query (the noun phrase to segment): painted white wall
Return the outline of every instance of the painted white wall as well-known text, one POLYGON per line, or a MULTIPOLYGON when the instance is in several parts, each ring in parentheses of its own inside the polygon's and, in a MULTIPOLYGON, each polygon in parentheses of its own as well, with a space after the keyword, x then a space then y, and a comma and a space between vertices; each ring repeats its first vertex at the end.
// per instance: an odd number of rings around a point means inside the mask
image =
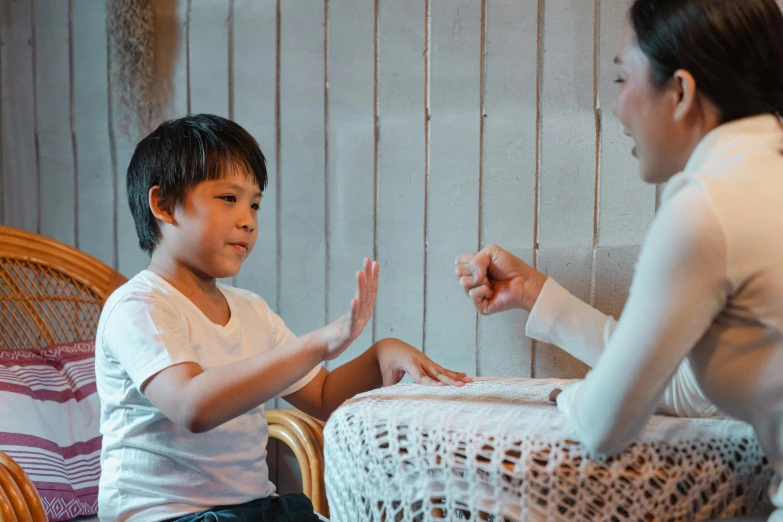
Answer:
MULTIPOLYGON (((639 182, 627 139, 609 111, 615 88, 612 62, 628 2, 569 0, 324 0, 156 0, 155 123, 189 113, 210 112, 235 119, 257 138, 269 161, 270 186, 263 200, 258 247, 234 282, 263 295, 296 332, 304 333, 343 313, 354 291, 354 272, 365 255, 381 261, 381 286, 374 323, 342 360, 355 356, 374 340, 392 335, 416 345, 446 366, 481 375, 581 376, 586 368, 553 346, 537 345, 524 337, 524 312, 478 318, 453 275, 454 256, 496 242, 548 272, 581 297, 615 313, 622 307, 636 253, 655 211, 655 188, 639 182)), ((125 170, 139 135, 123 135, 118 108, 110 95, 105 3, 88 0, 0 0, 0 78, 4 224, 41 233, 82 249, 131 277, 148 262, 138 247, 125 193, 125 170)))

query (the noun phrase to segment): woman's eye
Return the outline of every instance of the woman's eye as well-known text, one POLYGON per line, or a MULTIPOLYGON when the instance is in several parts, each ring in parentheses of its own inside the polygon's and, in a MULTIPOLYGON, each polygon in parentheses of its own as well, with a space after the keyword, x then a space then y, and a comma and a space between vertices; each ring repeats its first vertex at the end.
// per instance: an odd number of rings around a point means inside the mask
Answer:
POLYGON ((618 77, 614 81, 614 83, 620 84, 625 82, 624 81, 623 79, 618 77))

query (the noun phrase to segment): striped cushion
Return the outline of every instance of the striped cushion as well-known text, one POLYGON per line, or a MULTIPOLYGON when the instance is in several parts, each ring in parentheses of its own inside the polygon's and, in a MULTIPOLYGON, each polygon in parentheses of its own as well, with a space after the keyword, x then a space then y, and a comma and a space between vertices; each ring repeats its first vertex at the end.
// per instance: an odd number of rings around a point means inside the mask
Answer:
POLYGON ((99 433, 100 417, 100 405, 95 382, 94 357, 94 341, 88 341, 31 350, 0 350, 0 449, 8 454, 20 464, 37 488, 50 521, 54 522, 97 513, 97 498, 100 463, 101 438, 99 433))

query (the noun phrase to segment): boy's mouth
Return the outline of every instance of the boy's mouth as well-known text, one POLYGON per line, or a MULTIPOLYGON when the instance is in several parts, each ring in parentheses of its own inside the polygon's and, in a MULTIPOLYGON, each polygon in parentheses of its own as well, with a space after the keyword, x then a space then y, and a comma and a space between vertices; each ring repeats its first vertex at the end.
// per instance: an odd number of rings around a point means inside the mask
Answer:
POLYGON ((246 242, 233 242, 235 243, 230 243, 231 246, 240 253, 246 253, 248 245, 246 242))

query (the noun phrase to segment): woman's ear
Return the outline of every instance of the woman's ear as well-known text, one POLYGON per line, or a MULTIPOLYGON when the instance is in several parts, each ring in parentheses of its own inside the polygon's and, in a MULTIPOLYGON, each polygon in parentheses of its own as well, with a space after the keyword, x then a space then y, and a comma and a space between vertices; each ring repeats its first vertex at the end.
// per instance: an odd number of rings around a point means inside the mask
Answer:
POLYGON ((172 210, 169 205, 162 204, 160 193, 160 187, 156 185, 151 188, 148 195, 148 200, 149 206, 154 217, 158 220, 168 224, 175 224, 176 222, 172 210))
POLYGON ((696 82, 692 75, 686 70, 680 69, 674 72, 672 79, 675 99, 674 117, 676 121, 682 121, 686 119, 697 106, 697 99, 696 82))

